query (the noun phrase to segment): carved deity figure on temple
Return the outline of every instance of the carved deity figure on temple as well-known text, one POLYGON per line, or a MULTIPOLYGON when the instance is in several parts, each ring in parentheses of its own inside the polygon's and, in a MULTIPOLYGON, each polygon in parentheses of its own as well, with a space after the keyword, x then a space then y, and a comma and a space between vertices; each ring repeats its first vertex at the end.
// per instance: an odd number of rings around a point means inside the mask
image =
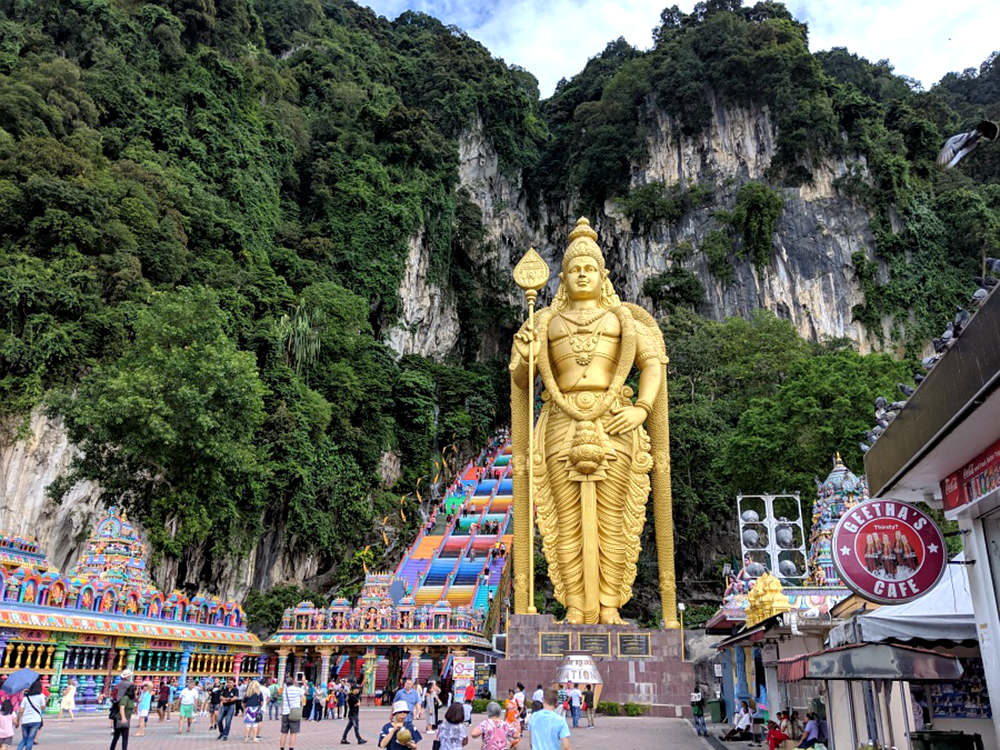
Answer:
MULTIPOLYGON (((595 232, 582 217, 570 234, 553 303, 535 314, 533 331, 527 321, 515 336, 510 364, 515 507, 527 499, 527 438, 535 406, 527 403, 529 346, 544 388, 541 411, 534 429, 533 500, 555 598, 566 607, 566 622, 621 624, 620 607, 630 600, 653 471, 654 509, 656 515, 662 604, 666 625, 676 627, 672 529, 670 515, 665 343, 656 321, 641 307, 621 302, 610 280, 595 232), (638 372, 638 393, 625 384, 634 367, 638 372)), ((525 591, 524 573, 515 572, 515 592, 525 591)))

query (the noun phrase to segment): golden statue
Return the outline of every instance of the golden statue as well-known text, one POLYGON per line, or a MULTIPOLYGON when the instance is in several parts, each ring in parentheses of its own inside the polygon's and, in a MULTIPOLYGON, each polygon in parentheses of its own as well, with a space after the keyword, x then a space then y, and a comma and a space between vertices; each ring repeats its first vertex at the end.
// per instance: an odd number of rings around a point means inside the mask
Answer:
POLYGON ((586 218, 580 218, 570 235, 559 276, 560 283, 552 305, 533 314, 534 294, 547 280, 547 268, 539 275, 540 257, 531 250, 515 271, 515 279, 528 293, 530 316, 515 336, 510 363, 515 524, 514 576, 516 613, 532 612, 532 517, 534 510, 556 599, 565 606, 567 623, 622 624, 619 608, 631 599, 647 500, 652 483, 662 609, 665 627, 678 627, 673 559, 665 343, 656 321, 643 308, 620 301, 609 279, 596 234, 586 218), (533 433, 530 427, 535 362, 544 387, 542 409, 533 433), (634 365, 639 373, 637 399, 625 383, 634 365))

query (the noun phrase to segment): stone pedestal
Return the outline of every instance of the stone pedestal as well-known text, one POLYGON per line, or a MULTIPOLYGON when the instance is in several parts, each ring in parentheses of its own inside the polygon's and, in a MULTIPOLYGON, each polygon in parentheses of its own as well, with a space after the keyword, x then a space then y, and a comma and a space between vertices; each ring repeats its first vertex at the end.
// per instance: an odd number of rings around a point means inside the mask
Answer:
POLYGON ((691 716, 689 697, 694 684, 693 664, 681 661, 681 631, 645 629, 633 626, 575 625, 556 623, 552 615, 511 615, 508 622, 506 657, 497 663, 497 690, 502 697, 518 682, 524 683, 526 695, 530 695, 538 684, 546 686, 554 683, 557 670, 568 652, 588 652, 596 663, 604 682, 600 700, 622 703, 630 702, 646 705, 650 715, 670 717, 691 716))

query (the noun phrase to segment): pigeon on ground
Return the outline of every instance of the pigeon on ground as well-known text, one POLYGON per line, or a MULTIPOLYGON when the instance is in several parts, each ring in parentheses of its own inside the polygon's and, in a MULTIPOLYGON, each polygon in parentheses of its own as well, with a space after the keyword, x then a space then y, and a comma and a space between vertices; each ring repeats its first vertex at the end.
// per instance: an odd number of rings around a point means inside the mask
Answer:
POLYGON ((915 393, 916 389, 908 385, 901 383, 897 383, 897 386, 902 393, 907 397, 911 396, 915 393))
POLYGON ((995 274, 1000 274, 1000 259, 989 257, 985 258, 985 264, 988 272, 995 274))
POLYGON ((972 296, 972 302, 977 305, 981 305, 982 303, 987 297, 989 293, 986 289, 981 287, 974 292, 972 296))
POLYGON ((884 419, 885 418, 881 418, 877 420, 876 421, 876 422, 883 430, 888 428, 889 424, 889 421, 884 419))
POLYGON ((1000 132, 1000 126, 993 122, 985 120, 978 124, 974 130, 954 135, 947 140, 937 158, 937 165, 946 169, 953 168, 969 153, 977 147, 981 141, 994 141, 1000 132))
POLYGON ((885 410, 887 404, 887 400, 882 396, 878 396, 875 400, 874 404, 876 411, 880 411, 885 410))
POLYGON ((918 385, 924 381, 926 377, 922 374, 917 373, 913 377, 914 380, 918 385))
POLYGON ((990 277, 975 277, 974 280, 979 287, 983 287, 989 289, 995 286, 999 283, 997 279, 990 277))
POLYGON ((863 454, 864 454, 870 451, 871 447, 863 442, 859 442, 859 447, 863 454))
POLYGON ((906 406, 906 401, 898 401, 890 403, 886 408, 886 411, 890 413, 896 412, 901 410, 906 406))
POLYGON ((925 370, 929 370, 934 367, 937 362, 940 358, 940 355, 932 355, 922 359, 921 364, 925 370))

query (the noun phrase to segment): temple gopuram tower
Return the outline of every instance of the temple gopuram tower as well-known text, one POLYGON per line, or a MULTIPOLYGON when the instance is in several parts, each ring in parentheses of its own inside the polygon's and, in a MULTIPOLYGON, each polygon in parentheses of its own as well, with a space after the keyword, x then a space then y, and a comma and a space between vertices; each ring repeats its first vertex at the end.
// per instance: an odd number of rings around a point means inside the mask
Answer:
POLYGON ((833 531, 841 517, 851 508, 868 498, 868 487, 864 478, 859 478, 846 467, 838 452, 834 460, 834 468, 823 482, 817 481, 817 498, 813 506, 812 523, 809 539, 809 564, 811 583, 820 586, 842 586, 834 565, 831 543, 833 531))

